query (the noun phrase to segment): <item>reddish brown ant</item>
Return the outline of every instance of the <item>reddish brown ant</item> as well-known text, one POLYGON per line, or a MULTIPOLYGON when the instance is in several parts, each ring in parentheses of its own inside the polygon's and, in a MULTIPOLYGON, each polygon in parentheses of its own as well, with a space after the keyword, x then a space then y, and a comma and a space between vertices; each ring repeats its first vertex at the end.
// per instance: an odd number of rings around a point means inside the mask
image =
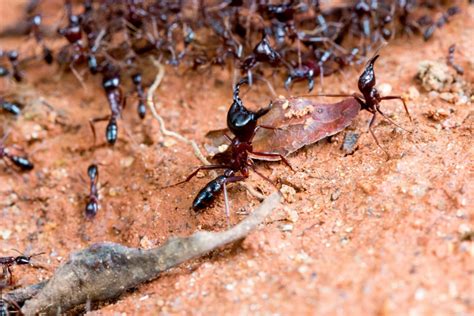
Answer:
POLYGON ((18 168, 23 171, 31 171, 34 167, 33 163, 30 161, 26 155, 20 155, 14 154, 14 151, 24 151, 14 144, 11 149, 11 147, 7 147, 3 144, 9 134, 7 133, 0 141, 0 159, 3 159, 7 165, 11 162, 18 168), (11 151, 13 147, 15 150, 11 151))
POLYGON ((38 14, 33 16, 32 17, 30 21, 31 29, 31 33, 35 39, 37 44, 42 46, 43 54, 43 60, 48 64, 52 64, 52 63, 54 59, 52 51, 45 45, 42 32, 41 29, 42 19, 41 15, 38 14))
POLYGON ((135 86, 136 93, 138 97, 137 111, 140 118, 144 119, 146 115, 146 98, 142 83, 142 77, 141 73, 137 73, 132 76, 132 80, 135 86))
POLYGON ((464 69, 460 66, 456 64, 455 65, 454 58, 455 48, 455 44, 452 44, 449 48, 448 52, 447 63, 450 66, 460 75, 463 75, 464 71, 464 69))
POLYGON ((35 254, 34 254, 30 256, 26 256, 20 253, 22 255, 18 256, 14 257, 15 256, 0 257, 0 263, 3 267, 3 275, 4 277, 8 277, 8 285, 12 285, 13 283, 13 275, 11 269, 12 266, 17 265, 31 265, 31 258, 41 255, 46 254, 43 252, 35 254))
POLYGON ((402 101, 406 113, 411 122, 412 119, 404 99, 401 96, 393 95, 381 97, 375 86, 376 85, 376 81, 374 69, 374 64, 380 55, 374 55, 368 62, 364 71, 360 76, 358 82, 358 87, 362 95, 358 93, 354 93, 353 95, 335 94, 322 94, 318 96, 339 97, 345 97, 350 96, 354 98, 355 102, 358 102, 362 110, 365 110, 372 114, 372 117, 369 124, 368 129, 379 148, 380 148, 384 151, 388 158, 390 158, 390 156, 386 150, 381 146, 372 129, 372 127, 377 117, 377 113, 384 117, 388 121, 398 127, 402 128, 381 111, 380 104, 382 100, 392 100, 396 99, 402 101))
POLYGON ((121 116, 122 111, 125 101, 120 85, 120 74, 116 67, 108 63, 105 67, 102 85, 106 95, 110 108, 111 114, 103 117, 95 118, 90 120, 90 123, 94 137, 94 141, 96 138, 96 134, 94 126, 94 123, 101 121, 109 120, 106 129, 106 140, 110 145, 114 145, 118 137, 118 130, 117 121, 121 116))
POLYGON ((97 164, 91 164, 87 170, 88 176, 90 179, 90 192, 87 203, 85 209, 85 213, 87 218, 92 218, 97 214, 99 207, 99 193, 98 188, 99 172, 97 164))
POLYGON ((258 129, 262 128, 271 129, 276 128, 257 124, 258 119, 270 111, 272 104, 255 112, 249 110, 244 106, 242 101, 239 96, 240 86, 249 83, 249 79, 245 77, 236 84, 233 95, 233 102, 227 114, 227 126, 234 136, 232 139, 226 135, 227 139, 230 141, 230 145, 225 152, 214 156, 214 158, 219 164, 201 166, 189 175, 185 180, 171 186, 177 185, 190 181, 200 170, 225 169, 224 174, 209 182, 197 195, 192 204, 194 211, 198 212, 203 210, 213 203, 219 193, 224 191, 226 217, 229 218, 229 209, 226 188, 226 184, 243 180, 249 177, 249 170, 252 170, 261 177, 274 185, 272 181, 257 170, 253 159, 271 160, 276 161, 280 160, 293 170, 290 164, 281 154, 268 152, 257 152, 253 150, 252 141, 258 129), (236 175, 239 171, 241 175, 236 175))
POLYGON ((282 59, 280 55, 276 50, 272 48, 267 36, 264 32, 262 38, 253 50, 253 53, 246 57, 242 63, 241 66, 242 71, 247 72, 247 75, 249 84, 252 84, 252 74, 251 70, 259 63, 268 63, 272 67, 278 67, 282 63, 282 59))

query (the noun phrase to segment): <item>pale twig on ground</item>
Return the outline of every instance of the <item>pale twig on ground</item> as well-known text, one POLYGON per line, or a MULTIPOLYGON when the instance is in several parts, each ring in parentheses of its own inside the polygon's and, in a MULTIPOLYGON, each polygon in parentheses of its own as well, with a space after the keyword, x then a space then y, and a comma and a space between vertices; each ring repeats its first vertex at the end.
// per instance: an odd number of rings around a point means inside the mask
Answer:
POLYGON ((152 59, 152 61, 158 69, 158 73, 156 76, 154 81, 148 90, 147 95, 147 104, 153 116, 158 122, 160 126, 160 132, 165 136, 172 137, 192 146, 196 156, 203 164, 207 165, 211 164, 209 162, 200 150, 198 146, 194 141, 187 138, 176 132, 170 131, 166 129, 164 120, 157 112, 154 105, 153 96, 155 92, 159 86, 164 76, 165 72, 163 65, 156 61, 157 60, 152 59))
POLYGON ((87 308, 90 304, 115 299, 127 291, 156 278, 162 273, 190 259, 202 256, 220 247, 244 238, 261 224, 281 202, 281 196, 278 192, 274 192, 264 200, 260 206, 238 224, 227 230, 222 232, 199 231, 188 237, 173 237, 160 247, 148 250, 126 247, 122 245, 113 243, 100 243, 71 255, 70 260, 57 269, 52 278, 45 282, 20 290, 5 294, 4 298, 11 299, 16 299, 19 305, 25 302, 21 312, 26 315, 55 315, 62 314, 72 309, 87 308))

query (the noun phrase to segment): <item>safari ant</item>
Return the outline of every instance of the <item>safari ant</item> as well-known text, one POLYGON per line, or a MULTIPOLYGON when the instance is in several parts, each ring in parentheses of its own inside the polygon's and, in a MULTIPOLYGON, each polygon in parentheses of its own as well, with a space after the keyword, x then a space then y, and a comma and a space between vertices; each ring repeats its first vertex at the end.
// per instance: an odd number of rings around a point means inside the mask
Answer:
POLYGON ((272 48, 266 34, 264 32, 261 41, 254 47, 252 54, 251 54, 245 58, 241 65, 242 71, 247 72, 247 75, 249 84, 252 84, 252 76, 251 69, 255 67, 259 63, 267 63, 273 67, 278 67, 282 63, 282 59, 280 55, 276 50, 272 48))
POLYGON ((31 33, 35 39, 37 43, 38 44, 42 46, 43 54, 43 60, 48 64, 52 64, 52 63, 54 59, 52 51, 44 44, 44 41, 42 33, 40 27, 41 27, 42 19, 41 15, 37 14, 32 17, 30 21, 31 27, 31 33))
POLYGON ((8 278, 8 285, 12 285, 13 283, 13 275, 11 269, 12 266, 17 265, 31 265, 31 258, 41 255, 45 254, 45 252, 41 252, 41 253, 34 254, 30 256, 27 256, 20 253, 20 256, 13 257, 15 256, 0 257, 0 265, 3 266, 3 276, 9 277, 8 278))
POLYGON ((225 152, 215 155, 214 159, 218 161, 218 164, 200 166, 184 180, 171 186, 178 185, 189 181, 201 170, 224 169, 224 174, 219 176, 208 183, 200 191, 195 198, 192 205, 194 211, 199 212, 205 209, 214 202, 218 194, 224 191, 225 205, 225 212, 228 220, 229 218, 229 210, 226 186, 227 184, 243 180, 249 177, 249 173, 250 169, 267 181, 274 185, 272 181, 257 170, 253 160, 258 159, 284 162, 289 168, 293 170, 289 162, 281 154, 268 152, 258 152, 253 150, 252 141, 256 133, 260 128, 271 129, 277 129, 273 127, 258 124, 258 119, 270 111, 272 104, 255 112, 249 110, 244 106, 242 101, 239 96, 240 88, 242 84, 249 84, 249 78, 245 77, 236 84, 233 94, 233 102, 227 114, 227 126, 234 136, 233 139, 226 135, 226 138, 230 141, 230 145, 225 152), (241 175, 236 175, 239 171, 241 175))
POLYGON ((345 97, 349 96, 354 98, 357 103, 359 103, 361 110, 365 110, 372 114, 372 117, 369 123, 368 129, 379 148, 380 148, 384 151, 388 158, 391 158, 388 153, 380 144, 372 129, 372 127, 377 117, 377 113, 384 117, 388 121, 398 127, 401 127, 394 122, 381 110, 380 105, 383 100, 395 100, 393 99, 401 100, 408 118, 412 121, 412 119, 404 99, 400 96, 395 95, 385 96, 381 97, 375 86, 376 82, 374 67, 375 61, 378 59, 379 55, 377 54, 369 60, 364 71, 360 76, 358 82, 358 88, 362 94, 356 93, 351 95, 337 94, 322 94, 318 96, 339 97, 345 97))
POLYGON ((441 28, 449 21, 451 17, 461 12, 461 11, 460 7, 454 6, 447 9, 436 22, 432 22, 428 27, 423 33, 423 37, 425 41, 429 40, 430 39, 437 28, 441 28))
MULTIPOLYGON (((4 146, 4 142, 9 134, 7 133, 0 141, 0 159, 3 159, 7 165, 11 162, 22 171, 31 171, 34 167, 33 163, 30 161, 26 155, 19 155, 12 153, 12 148, 4 146)), ((15 145, 12 146, 18 151, 23 151, 22 149, 15 145)))
POLYGON ((121 116, 122 111, 125 101, 120 85, 120 73, 115 67, 108 63, 105 67, 102 85, 106 95, 110 108, 111 114, 103 117, 91 119, 90 122, 94 137, 96 139, 95 129, 93 124, 100 121, 110 120, 109 121, 106 128, 106 140, 110 145, 114 145, 118 137, 118 130, 117 121, 121 116))
POLYGON ((459 75, 462 75, 464 73, 464 69, 460 66, 456 64, 455 65, 454 58, 455 48, 455 44, 453 44, 449 47, 448 51, 447 64, 453 68, 459 75))
POLYGON ((97 213, 99 208, 99 196, 98 185, 99 175, 98 166, 95 164, 91 164, 87 170, 88 176, 90 179, 90 192, 86 206, 85 210, 86 218, 90 218, 94 217, 97 213))
POLYGON ((132 80, 135 86, 135 89, 138 97, 138 101, 137 108, 138 114, 141 119, 144 119, 146 115, 146 98, 142 83, 142 77, 141 73, 137 73, 132 76, 132 80))

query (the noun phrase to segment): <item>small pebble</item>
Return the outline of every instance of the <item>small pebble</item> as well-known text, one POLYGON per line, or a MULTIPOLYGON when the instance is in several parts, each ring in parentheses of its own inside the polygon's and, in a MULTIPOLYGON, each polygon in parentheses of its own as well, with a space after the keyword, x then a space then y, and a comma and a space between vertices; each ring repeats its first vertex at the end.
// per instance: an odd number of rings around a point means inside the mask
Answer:
POLYGON ((280 226, 280 230, 283 232, 291 232, 293 229, 293 225, 291 224, 284 224, 280 226))
POLYGON ((390 84, 386 83, 381 83, 376 87, 379 93, 382 97, 390 95, 390 94, 392 90, 392 86, 390 84))

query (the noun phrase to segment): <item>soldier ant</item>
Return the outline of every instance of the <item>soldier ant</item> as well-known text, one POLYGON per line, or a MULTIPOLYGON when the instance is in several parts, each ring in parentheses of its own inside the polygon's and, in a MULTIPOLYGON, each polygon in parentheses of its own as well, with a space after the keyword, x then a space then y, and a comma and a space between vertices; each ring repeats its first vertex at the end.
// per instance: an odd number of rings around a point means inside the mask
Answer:
POLYGON ((116 68, 110 64, 106 64, 102 83, 110 108, 111 114, 106 116, 90 120, 90 124, 94 135, 94 141, 96 137, 95 129, 93 124, 100 121, 110 120, 106 128, 106 140, 110 145, 114 145, 118 137, 118 131, 117 120, 121 117, 122 109, 125 104, 125 100, 120 85, 120 75, 116 68))
MULTIPOLYGON (((4 146, 4 142, 9 134, 7 133, 0 141, 0 159, 3 159, 7 165, 11 162, 22 171, 31 171, 34 167, 33 163, 30 161, 26 155, 19 155, 12 153, 12 148, 4 146)), ((13 148, 18 151, 24 151, 19 147, 13 144, 13 148)))
POLYGON ((92 218, 97 214, 99 207, 99 198, 98 185, 99 175, 98 166, 95 164, 91 164, 87 170, 88 176, 90 179, 90 192, 86 206, 85 211, 87 218, 92 218))
POLYGON ((11 269, 12 266, 17 265, 31 265, 31 258, 41 255, 45 254, 45 252, 41 252, 41 253, 34 254, 30 256, 26 256, 20 253, 20 256, 13 257, 15 256, 0 257, 0 263, 3 267, 3 276, 9 277, 8 278, 8 285, 12 285, 13 283, 13 275, 11 269))
POLYGON ((173 185, 174 186, 190 181, 200 170, 225 169, 224 174, 219 176, 205 185, 203 189, 199 192, 193 202, 192 207, 194 211, 199 212, 203 210, 213 203, 220 192, 224 191, 225 209, 227 219, 229 219, 229 208, 226 187, 227 184, 234 182, 241 181, 249 177, 249 173, 250 169, 267 181, 274 185, 272 181, 257 170, 253 159, 276 161, 282 160, 290 169, 293 169, 287 160, 281 154, 268 152, 257 152, 253 150, 252 141, 257 131, 261 128, 272 129, 277 129, 270 126, 260 125, 257 123, 258 119, 270 111, 272 104, 255 112, 249 110, 244 106, 242 101, 239 96, 240 86, 244 84, 249 84, 249 78, 245 77, 236 84, 233 94, 233 102, 227 114, 227 126, 234 136, 233 139, 226 135, 226 138, 230 141, 230 145, 225 152, 215 155, 213 159, 217 160, 218 164, 201 166, 189 175, 185 180, 173 185), (239 171, 241 175, 236 175, 239 171))
POLYGON ((257 44, 253 50, 253 53, 246 57, 242 63, 241 66, 242 71, 247 72, 248 81, 251 86, 252 83, 252 76, 251 69, 255 67, 259 63, 267 63, 273 67, 278 67, 283 61, 280 55, 276 50, 272 48, 266 34, 264 32, 261 41, 257 44))
POLYGON ((372 127, 377 117, 377 113, 384 117, 388 121, 392 124, 403 129, 402 127, 397 124, 381 111, 380 105, 381 101, 386 100, 395 100, 393 99, 401 100, 408 118, 412 121, 412 119, 404 99, 400 96, 393 95, 381 97, 375 86, 376 85, 376 81, 374 69, 374 64, 380 55, 377 54, 369 60, 364 71, 360 76, 358 82, 358 87, 362 95, 358 93, 355 93, 351 95, 337 94, 322 94, 318 96, 339 97, 345 97, 349 96, 354 98, 355 102, 359 103, 362 110, 366 110, 373 115, 369 123, 368 129, 379 148, 380 148, 384 151, 388 158, 390 158, 390 156, 386 150, 381 146, 372 129, 372 127))

